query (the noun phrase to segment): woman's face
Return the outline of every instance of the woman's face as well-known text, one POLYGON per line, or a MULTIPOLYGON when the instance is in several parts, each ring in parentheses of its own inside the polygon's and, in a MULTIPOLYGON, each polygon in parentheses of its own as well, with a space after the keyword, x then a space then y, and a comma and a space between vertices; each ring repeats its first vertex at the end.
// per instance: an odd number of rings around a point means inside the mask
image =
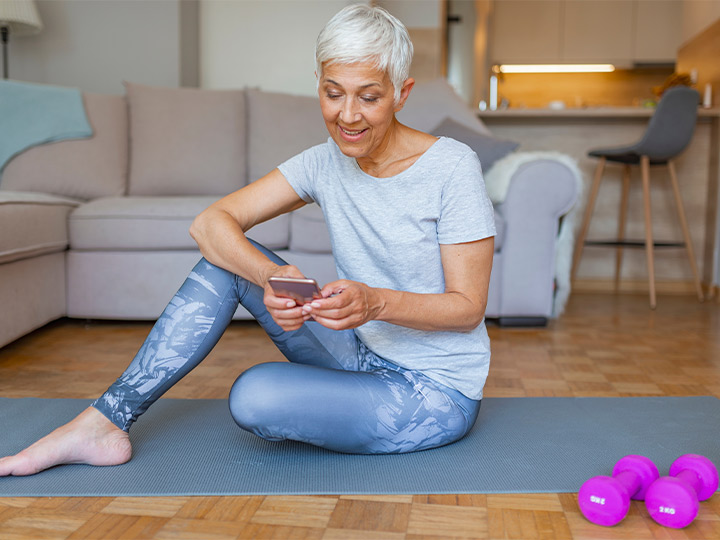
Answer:
POLYGON ((345 155, 356 158, 371 158, 386 148, 394 121, 394 113, 401 109, 412 85, 412 79, 408 80, 402 90, 399 104, 394 104, 394 88, 387 73, 379 70, 370 63, 357 63, 353 64, 335 64, 325 65, 319 84, 319 95, 322 114, 330 135, 345 155))

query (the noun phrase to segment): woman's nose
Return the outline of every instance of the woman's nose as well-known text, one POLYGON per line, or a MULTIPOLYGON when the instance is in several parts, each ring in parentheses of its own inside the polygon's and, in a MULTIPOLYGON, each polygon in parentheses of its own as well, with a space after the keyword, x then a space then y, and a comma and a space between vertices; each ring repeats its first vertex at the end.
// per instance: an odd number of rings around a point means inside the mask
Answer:
POLYGON ((353 99, 347 99, 344 103, 342 108, 340 112, 340 120, 347 123, 354 123, 360 119, 360 114, 357 109, 357 105, 353 99))

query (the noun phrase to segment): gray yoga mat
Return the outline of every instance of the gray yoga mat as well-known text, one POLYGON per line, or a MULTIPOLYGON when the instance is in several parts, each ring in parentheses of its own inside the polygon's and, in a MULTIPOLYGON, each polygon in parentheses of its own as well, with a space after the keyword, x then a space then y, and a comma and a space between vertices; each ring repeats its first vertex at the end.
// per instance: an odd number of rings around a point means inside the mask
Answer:
MULTIPOLYGON (((285 494, 409 494, 574 492, 592 475, 609 474, 615 461, 626 454, 643 454, 654 460, 663 475, 677 455, 699 452, 720 466, 720 400, 713 397, 652 397, 644 398, 485 398, 476 427, 462 440, 446 447, 409 454, 372 456, 339 454, 296 442, 267 442, 238 428, 232 421, 225 400, 159 400, 130 431, 135 455, 129 463, 118 467, 60 466, 31 477, 0 477, 0 496, 145 496, 285 494)), ((0 456, 14 453, 80 412, 90 403, 84 400, 0 399, 0 456)))

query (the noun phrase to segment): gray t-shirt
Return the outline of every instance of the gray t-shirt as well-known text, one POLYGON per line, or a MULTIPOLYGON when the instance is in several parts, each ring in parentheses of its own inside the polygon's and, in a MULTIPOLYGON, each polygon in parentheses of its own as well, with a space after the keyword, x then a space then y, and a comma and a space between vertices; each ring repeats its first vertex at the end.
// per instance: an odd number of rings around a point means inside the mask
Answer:
MULTIPOLYGON (((419 293, 444 293, 445 285, 439 244, 454 244, 474 241, 496 235, 492 205, 486 193, 478 157, 468 146, 449 138, 441 137, 409 168, 397 175, 387 178, 376 178, 362 171, 355 159, 344 155, 330 137, 326 143, 311 148, 281 164, 279 170, 305 202, 317 202, 322 209, 329 232, 338 273, 341 278, 362 282, 370 286, 419 293)), ((422 371, 434 380, 457 390, 472 399, 480 399, 488 373, 490 358, 489 340, 484 322, 471 332, 423 331, 379 321, 371 321, 355 329, 357 336, 374 353, 404 368, 422 371)))

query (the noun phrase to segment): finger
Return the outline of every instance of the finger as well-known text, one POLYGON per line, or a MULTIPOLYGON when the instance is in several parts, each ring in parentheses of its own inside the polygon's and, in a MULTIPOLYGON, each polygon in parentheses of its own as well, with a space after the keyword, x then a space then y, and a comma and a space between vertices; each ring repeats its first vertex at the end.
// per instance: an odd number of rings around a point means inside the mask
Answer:
POLYGON ((269 294, 264 297, 264 303, 268 309, 286 310, 297 307, 297 304, 294 299, 283 297, 276 296, 269 294))
POLYGON ((273 320, 285 331, 295 330, 301 327, 305 322, 304 317, 285 319, 287 318, 277 318, 273 315, 273 320))
POLYGON ((291 309, 268 309, 273 318, 285 321, 294 320, 300 320, 304 317, 304 313, 300 307, 296 307, 291 309))
POLYGON ((352 282, 345 280, 340 280, 328 283, 321 289, 321 295, 325 298, 340 294, 343 291, 347 289, 352 282))
POLYGON ((313 300, 309 304, 314 310, 321 309, 325 310, 334 309, 339 309, 351 305, 355 297, 347 291, 336 294, 334 296, 313 300))
POLYGON ((318 315, 313 315, 314 320, 323 326, 333 330, 343 330, 355 328, 359 326, 357 322, 350 318, 336 319, 329 318, 318 315))

